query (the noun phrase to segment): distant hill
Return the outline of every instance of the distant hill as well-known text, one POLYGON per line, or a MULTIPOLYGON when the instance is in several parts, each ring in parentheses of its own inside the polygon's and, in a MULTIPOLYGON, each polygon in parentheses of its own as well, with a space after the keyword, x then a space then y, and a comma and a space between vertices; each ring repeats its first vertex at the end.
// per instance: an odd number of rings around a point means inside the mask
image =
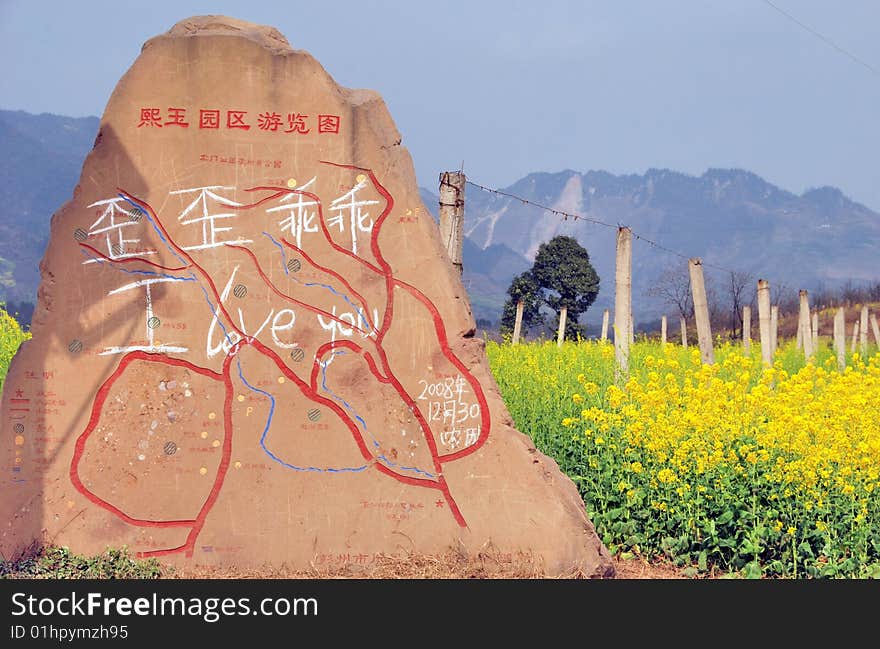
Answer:
POLYGON ((97 117, 74 118, 48 114, 35 115, 22 111, 0 111, 0 148, 6 154, 0 158, 0 264, 0 300, 35 302, 39 276, 38 265, 47 243, 51 215, 70 198, 79 177, 83 161, 93 145, 99 122, 97 117))
MULTIPOLYGON (((548 207, 613 224, 625 224, 644 237, 690 257, 700 256, 708 263, 771 280, 771 285, 811 289, 835 287, 847 281, 864 282, 880 279, 880 215, 846 197, 838 188, 826 187, 812 189, 798 195, 775 186, 751 172, 739 169, 711 169, 699 176, 652 168, 643 175, 614 175, 603 171, 534 173, 501 190, 548 207)), ((585 319, 594 328, 601 319, 601 310, 613 306, 616 227, 606 228, 584 220, 564 219, 502 195, 485 192, 469 184, 465 194, 465 233, 470 244, 487 251, 497 247, 531 261, 539 245, 558 234, 574 235, 589 252, 600 279, 600 294, 585 319)), ((636 320, 645 323, 672 311, 645 294, 661 273, 671 265, 686 266, 686 261, 636 238, 633 250, 633 309, 636 320)), ((516 270, 516 266, 490 269, 477 265, 476 274, 486 272, 493 285, 507 287, 516 270)), ((729 276, 707 267, 706 272, 721 295, 729 276)), ((472 285, 471 301, 478 304, 484 301, 482 279, 472 285)), ((437 206, 437 197, 425 196, 425 203, 437 206)))
MULTIPOLYGON (((531 266, 531 261, 503 244, 495 244, 482 248, 469 238, 465 237, 462 248, 463 282, 468 294, 474 316, 495 323, 500 319, 500 315, 511 279, 531 266)), ((425 188, 419 188, 422 200, 434 218, 436 223, 439 219, 439 197, 425 188)))
MULTIPOLYGON (((815 188, 798 195, 775 186, 749 171, 737 169, 710 169, 698 177, 658 168, 641 175, 615 175, 602 171, 534 172, 502 190, 550 207, 613 224, 627 224, 644 237, 690 256, 699 256, 709 263, 762 277, 790 289, 830 287, 849 281, 872 281, 880 278, 877 253, 880 248, 880 216, 832 187, 815 188)), ((34 115, 21 111, 0 111, 0 144, 6 154, 0 161, 0 301, 34 302, 39 281, 39 263, 48 240, 50 216, 72 196, 85 156, 91 150, 100 120, 96 117, 74 118, 49 114, 34 115)), ((497 323, 511 278, 529 267, 539 245, 558 234, 574 235, 589 252, 600 279, 600 294, 584 320, 595 331, 602 309, 613 307, 615 230, 580 220, 563 220, 537 208, 468 185, 465 196, 464 282, 476 318, 497 323)), ((633 276, 634 313, 637 323, 648 323, 671 311, 645 293, 666 268, 687 262, 637 239, 634 243, 633 276)), ((432 190, 421 188, 422 200, 437 220, 438 197, 432 190)), ((721 288, 726 278, 707 268, 711 281, 721 288)))

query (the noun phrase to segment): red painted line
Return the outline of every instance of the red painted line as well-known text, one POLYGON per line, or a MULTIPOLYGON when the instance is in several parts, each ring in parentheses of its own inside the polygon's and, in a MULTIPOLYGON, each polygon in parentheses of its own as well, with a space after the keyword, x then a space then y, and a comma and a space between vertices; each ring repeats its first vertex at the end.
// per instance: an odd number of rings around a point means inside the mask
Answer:
MULTIPOLYGON (((373 254, 382 269, 382 273, 386 280, 387 302, 383 324, 376 341, 376 348, 386 372, 401 398, 410 408, 422 428, 425 439, 433 459, 441 488, 454 516, 461 526, 466 527, 466 523, 454 499, 442 474, 442 465, 431 429, 415 402, 392 372, 382 344, 385 336, 389 330, 393 319, 393 291, 397 282, 389 263, 385 260, 378 243, 378 237, 382 227, 393 209, 394 201, 390 193, 379 181, 371 169, 344 164, 320 161, 327 165, 361 171, 368 175, 376 190, 386 200, 386 206, 374 223, 370 243, 373 254)), ((439 311, 427 297, 420 293, 415 296, 431 313, 438 336, 438 341, 444 354, 450 361, 454 357, 460 370, 465 367, 451 351, 439 311), (439 335, 442 331, 443 337, 439 335)), ((477 384, 470 372, 464 369, 472 384, 477 384)), ((481 436, 488 436, 488 428, 481 427, 481 436)), ((467 448, 476 450, 477 443, 467 448)), ((482 412, 487 413, 487 409, 481 407, 482 412)))
POLYGON ((251 191, 272 191, 274 193, 259 200, 253 203, 239 206, 229 206, 234 209, 241 210, 250 209, 284 196, 285 194, 296 193, 293 189, 289 188, 266 186, 259 186, 257 187, 247 188, 243 191, 253 192, 251 191))
POLYGON ((28 408, 10 408, 9 411, 12 412, 28 412, 31 410, 28 408))
MULTIPOLYGON (((372 374, 380 381, 392 383, 402 399, 411 409, 419 422, 429 447, 438 477, 437 482, 401 475, 378 462, 369 451, 357 427, 344 410, 333 401, 320 396, 312 386, 307 384, 270 349, 255 338, 251 341, 256 349, 271 359, 286 376, 295 382, 304 396, 331 409, 349 429, 363 457, 381 472, 407 484, 438 489, 443 493, 457 522, 466 528, 466 523, 450 492, 444 477, 433 434, 415 402, 392 373, 381 342, 390 328, 393 316, 393 290, 398 281, 394 278, 390 266, 384 258, 378 245, 378 237, 381 227, 393 208, 393 199, 370 170, 352 166, 326 163, 335 166, 366 171, 377 190, 386 200, 386 207, 374 223, 370 242, 371 250, 380 264, 381 269, 337 244, 332 238, 324 220, 320 198, 308 192, 271 187, 258 187, 251 190, 269 190, 275 193, 241 209, 262 204, 286 193, 296 193, 312 198, 317 204, 323 235, 333 249, 355 260, 385 278, 387 295, 382 327, 376 341, 377 352, 387 375, 382 374, 371 355, 351 341, 339 341, 341 345, 363 354, 372 374)), ((151 555, 184 551, 191 556, 197 536, 220 491, 229 462, 227 458, 215 481, 213 488, 188 536, 187 543, 176 549, 151 551, 151 555)), ((171 246, 197 269, 211 289, 220 310, 232 328, 246 341, 247 337, 237 328, 221 300, 215 284, 209 274, 196 263, 191 256, 174 242, 150 205, 138 200, 148 209, 171 246)), ((413 295, 427 307, 434 318, 439 342, 447 358, 453 357, 436 307, 421 292, 413 295)), ((366 301, 336 272, 314 263, 303 251, 298 250, 308 261, 341 282, 366 306, 366 301)), ((231 401, 224 407, 231 412, 225 423, 224 451, 231 453, 232 436, 231 401)), ((223 380, 231 397, 231 379, 229 375, 229 361, 236 353, 231 351, 224 363, 223 380)), ((252 251, 242 248, 252 257, 264 282, 277 292, 263 272, 252 251)), ((452 362, 468 376, 480 395, 479 386, 456 357, 452 362)), ((120 189, 121 193, 136 201, 132 196, 120 189)), ((476 450, 473 445, 467 451, 476 450)), ((489 434, 486 428, 482 435, 489 434)), ((286 241, 289 247, 297 249, 286 241)))
POLYGON ((274 192, 272 195, 265 197, 254 203, 240 206, 230 206, 234 209, 242 210, 255 207, 284 195, 289 194, 304 196, 315 201, 322 229, 329 244, 336 250, 356 260, 370 268, 375 272, 380 273, 379 269, 369 262, 335 243, 326 226, 323 215, 323 204, 319 196, 313 193, 295 189, 271 186, 259 186, 246 189, 244 191, 270 191, 274 192))
MULTIPOLYGON (((385 382, 390 381, 404 401, 414 413, 422 429, 431 453, 438 482, 401 475, 379 463, 374 464, 378 470, 408 484, 440 488, 449 503, 451 511, 459 524, 466 527, 464 519, 450 492, 447 484, 442 475, 442 469, 432 431, 415 403, 387 366, 386 358, 386 370, 388 378, 381 375, 373 362, 371 369, 378 380, 385 382)), ((362 258, 339 246, 334 242, 325 223, 320 198, 315 194, 292 190, 292 192, 309 197, 316 202, 319 214, 319 218, 325 238, 334 249, 353 258, 386 277, 388 307, 383 322, 383 329, 387 331, 390 325, 393 306, 391 293, 393 289, 390 266, 384 261, 377 243, 378 230, 393 208, 393 198, 378 181, 372 171, 361 169, 368 172, 372 181, 381 195, 386 198, 386 207, 375 222, 371 238, 371 248, 375 256, 382 261, 384 273, 362 258)), ((314 394, 306 396, 314 401, 318 398, 334 410, 349 428, 364 458, 375 462, 375 458, 369 451, 360 432, 342 408, 332 401, 319 396, 316 392, 316 375, 319 367, 314 364, 309 389, 314 394)), ((306 384, 300 385, 301 379, 276 357, 275 361, 279 368, 300 386, 301 392, 306 384)), ((243 249, 252 257, 262 279, 272 288, 271 281, 266 277, 251 250, 243 249)), ((255 347, 261 351, 275 356, 273 352, 255 340, 255 347)), ((385 352, 379 352, 383 358, 385 352)))
MULTIPOLYGON (((454 453, 443 456, 443 461, 451 461, 467 455, 479 449, 485 442, 489 435, 491 423, 487 400, 478 381, 462 362, 451 350, 442 317, 433 302, 419 290, 405 282, 394 278, 393 283, 407 290, 421 302, 430 313, 433 319, 438 340, 444 355, 466 378, 473 389, 481 409, 481 435, 473 445, 454 453)), ((378 232, 393 207, 393 198, 387 190, 378 180, 371 169, 352 167, 367 173, 377 190, 388 202, 389 206, 377 219, 371 239, 371 245, 374 249, 374 255, 391 276, 391 269, 382 256, 378 244, 378 232)))
POLYGON ((371 355, 368 351, 363 351, 364 357, 371 371, 377 379, 381 382, 386 384, 391 382, 390 378, 381 374, 375 361, 371 355))
POLYGON ((343 320, 329 312, 318 308, 287 295, 275 287, 270 278, 266 276, 255 255, 251 250, 245 247, 231 244, 227 244, 226 247, 241 250, 245 252, 253 262, 259 275, 270 290, 283 299, 302 307, 307 310, 326 317, 346 327, 350 327, 367 336, 369 332, 365 331, 354 325, 343 320))
MULTIPOLYGON (((310 198, 316 202, 320 219, 329 243, 335 248, 352 256, 353 254, 335 244, 324 226, 321 200, 317 195, 299 190, 288 188, 269 186, 258 186, 246 189, 243 191, 272 191, 272 194, 253 203, 237 206, 229 206, 234 209, 239 210, 251 209, 278 198, 287 194, 302 195, 310 198)), ((241 249, 248 253, 254 262, 260 275, 269 288, 281 297, 312 311, 326 316, 344 325, 349 324, 327 312, 319 309, 295 299, 280 292, 265 275, 252 251, 248 248, 226 243, 227 247, 241 249)), ((364 298, 353 289, 349 283, 336 272, 318 265, 302 250, 285 241, 288 246, 298 251, 314 266, 332 275, 341 281, 352 294, 357 297, 369 314, 364 298)), ((354 256, 377 272, 378 270, 360 257, 354 256)), ((370 334, 356 326, 351 325, 365 335, 370 334)), ((150 213, 158 221, 158 217, 151 208, 150 213)), ((192 265, 196 263, 187 255, 192 265)), ((168 236, 167 231, 162 227, 163 233, 168 236)))
POLYGON ((311 198, 317 202, 316 208, 317 208, 320 226, 323 234, 329 245, 338 252, 353 259, 378 274, 382 274, 382 270, 366 260, 343 247, 337 244, 330 233, 325 221, 323 211, 323 206, 318 196, 312 193, 303 191, 291 190, 293 192, 311 198))
POLYGON ((365 311, 365 315, 369 316, 369 307, 364 297, 354 289, 348 281, 337 272, 329 268, 323 266, 314 261, 304 250, 289 242, 282 237, 281 240, 283 244, 295 251, 305 258, 308 263, 315 268, 324 272, 330 275, 342 283, 346 290, 358 300, 365 311))
POLYGON ((115 515, 127 523, 135 526, 148 527, 179 527, 192 525, 196 520, 160 520, 138 519, 130 516, 117 507, 97 496, 83 484, 79 476, 79 467, 87 441, 99 422, 104 403, 114 383, 123 373, 130 363, 137 360, 184 367, 200 374, 216 380, 221 376, 210 370, 196 366, 184 360, 138 351, 127 353, 122 359, 118 366, 104 382, 97 391, 88 423, 76 441, 69 473, 72 484, 81 494, 93 503, 115 515))
POLYGON ((406 391, 401 383, 391 371, 383 348, 377 347, 391 382, 400 397, 408 406, 419 424, 431 455, 438 480, 439 487, 443 493, 457 522, 463 527, 468 527, 455 501, 452 496, 445 479, 442 474, 442 465, 440 461, 437 446, 431 429, 423 414, 413 398, 406 391))
POLYGON ((348 416, 342 407, 332 400, 321 396, 292 371, 273 351, 258 341, 254 341, 254 346, 262 352, 274 362, 279 369, 283 373, 296 383, 303 395, 315 402, 331 408, 344 422, 352 434, 364 459, 370 463, 378 470, 407 484, 442 490, 442 482, 425 479, 416 478, 399 474, 378 462, 376 457, 369 450, 357 426, 348 416))
POLYGON ((457 356, 452 353, 442 318, 436 306, 417 288, 400 280, 395 280, 395 284, 411 293, 417 299, 422 302, 432 315, 438 340, 445 356, 465 377, 474 393, 480 406, 481 422, 480 435, 475 443, 461 450, 441 456, 440 458, 442 462, 452 461, 473 453, 483 445, 488 437, 491 423, 487 400, 478 381, 457 356))
POLYGON ((186 545, 182 545, 175 548, 167 549, 136 552, 135 557, 138 558, 145 558, 165 556, 186 551, 186 545))
POLYGON ((29 403, 31 399, 25 398, 10 398, 10 402, 13 403, 29 403))
POLYGON ((241 345, 246 344, 243 340, 232 348, 224 361, 223 368, 223 379, 225 387, 224 410, 224 436, 221 460, 217 472, 213 486, 198 515, 183 546, 187 557, 192 557, 195 544, 207 517, 217 500, 231 461, 233 429, 232 416, 232 406, 234 389, 230 373, 232 359, 237 355, 241 345))
POLYGON ((325 343, 318 347, 315 353, 315 361, 313 365, 310 377, 310 386, 312 390, 317 391, 317 377, 321 368, 321 360, 326 353, 340 348, 344 348, 359 354, 363 352, 363 348, 352 341, 340 340, 325 343))
POLYGON ((155 223, 156 227, 160 230, 167 240, 169 245, 173 247, 178 254, 187 259, 190 265, 199 271, 210 288, 217 302, 217 307, 226 318, 230 327, 243 339, 248 338, 245 334, 235 326, 234 321, 228 312, 220 297, 220 295, 210 275, 198 264, 194 260, 191 255, 181 248, 170 235, 153 208, 146 202, 138 199, 121 188, 117 188, 117 191, 132 202, 138 203, 149 212, 155 223))
MULTIPOLYGON (((340 340, 322 344, 316 351, 315 358, 320 359, 329 351, 339 348, 345 348, 362 355, 367 363, 368 367, 377 380, 386 384, 390 383, 391 379, 383 375, 379 370, 375 362, 370 353, 352 341, 344 340, 340 340)), ((320 369, 319 363, 315 361, 310 378, 310 382, 311 388, 317 392, 317 375, 320 369)))
MULTIPOLYGON (((372 171, 366 168, 351 165, 334 163, 327 161, 318 161, 322 164, 364 172, 368 174, 376 190, 386 201, 386 206, 374 222, 370 240, 370 246, 374 257, 382 268, 377 268, 370 263, 371 269, 384 277, 386 281, 386 307, 382 325, 377 340, 377 346, 381 345, 384 335, 390 327, 393 316, 393 293, 392 270, 390 266, 384 258, 378 244, 378 236, 384 222, 392 210, 394 203, 393 198, 387 190, 378 181, 372 171)), ((321 222, 325 232, 325 236, 329 236, 324 226, 322 217, 321 222)), ((353 255, 357 260, 362 258, 353 255)), ((386 366, 386 371, 390 371, 386 366)))
MULTIPOLYGON (((382 472, 408 484, 419 486, 423 486, 427 483, 441 491, 444 495, 456 520, 462 527, 466 527, 466 523, 456 503, 452 497, 445 479, 442 474, 442 469, 432 431, 412 398, 403 388, 400 382, 389 372, 389 376, 386 382, 392 383, 401 398, 409 407, 419 424, 432 458, 437 477, 437 482, 404 475, 399 473, 388 467, 377 462, 374 466, 382 472)), ((362 351, 357 345, 348 341, 336 341, 320 346, 316 353, 316 358, 320 359, 326 352, 339 347, 345 347, 358 351, 362 351)), ((362 444, 362 453, 369 453, 370 457, 365 459, 376 459, 368 450, 358 429, 354 425, 352 429, 362 444)), ((316 390, 319 365, 317 361, 313 367, 311 378, 311 388, 316 390)), ((374 376, 381 381, 377 366, 373 365, 370 369, 374 376)))
MULTIPOLYGON (((449 493, 441 476, 436 481, 404 475, 396 472, 392 469, 377 461, 373 466, 382 473, 394 478, 401 482, 412 486, 427 487, 440 490, 444 494, 449 493)), ((466 527, 463 521, 463 518, 457 517, 457 521, 461 526, 466 527)))
MULTIPOLYGON (((364 459, 368 461, 375 461, 374 456, 370 453, 364 440, 357 427, 344 410, 336 402, 321 396, 308 384, 285 364, 275 352, 259 341, 254 340, 254 347, 272 361, 284 375, 295 383, 302 394, 314 402, 329 407, 343 422, 349 429, 364 459)), ((317 366, 317 362, 313 365, 317 366)))
POLYGON ((156 268, 168 271, 179 271, 187 269, 190 266, 176 267, 167 267, 150 261, 140 257, 130 257, 122 259, 113 259, 90 245, 80 242, 80 246, 87 249, 101 258, 112 263, 121 263, 140 262, 156 268))

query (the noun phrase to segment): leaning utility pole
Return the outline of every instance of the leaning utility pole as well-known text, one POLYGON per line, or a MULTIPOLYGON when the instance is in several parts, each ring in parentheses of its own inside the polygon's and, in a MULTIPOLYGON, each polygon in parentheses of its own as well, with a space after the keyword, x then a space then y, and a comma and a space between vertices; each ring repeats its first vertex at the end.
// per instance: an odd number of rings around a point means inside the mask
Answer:
POLYGON ((440 174, 439 187, 439 215, 441 240, 454 267, 461 273, 463 272, 462 256, 463 244, 464 210, 464 201, 466 178, 464 172, 444 172, 440 174))

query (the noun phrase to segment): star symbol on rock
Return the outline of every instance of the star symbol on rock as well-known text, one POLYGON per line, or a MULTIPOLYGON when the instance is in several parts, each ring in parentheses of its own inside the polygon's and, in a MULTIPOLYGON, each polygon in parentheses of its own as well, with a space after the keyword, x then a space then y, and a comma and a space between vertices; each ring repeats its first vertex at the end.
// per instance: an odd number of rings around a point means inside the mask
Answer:
POLYGON ((445 504, 446 503, 442 500, 439 500, 435 501, 435 506, 438 508, 443 508, 445 504))

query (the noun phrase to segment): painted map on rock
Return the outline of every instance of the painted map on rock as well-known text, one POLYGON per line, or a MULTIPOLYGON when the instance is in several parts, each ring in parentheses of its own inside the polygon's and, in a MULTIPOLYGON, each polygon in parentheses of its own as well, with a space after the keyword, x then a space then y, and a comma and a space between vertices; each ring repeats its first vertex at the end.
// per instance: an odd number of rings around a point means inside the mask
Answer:
POLYGON ((576 566, 601 575, 611 566, 571 482, 512 428, 486 364, 461 283, 442 247, 435 224, 420 200, 410 159, 379 95, 340 88, 309 54, 291 49, 275 30, 221 17, 196 17, 151 40, 114 91, 73 198, 53 216, 31 339, 16 356, 3 389, 3 454, 0 548, 9 557, 37 542, 63 543, 88 553, 123 544, 141 555, 212 564, 368 564, 378 554, 400 550, 433 553, 455 544, 474 550, 490 543, 508 553, 525 553, 558 570, 576 566))

